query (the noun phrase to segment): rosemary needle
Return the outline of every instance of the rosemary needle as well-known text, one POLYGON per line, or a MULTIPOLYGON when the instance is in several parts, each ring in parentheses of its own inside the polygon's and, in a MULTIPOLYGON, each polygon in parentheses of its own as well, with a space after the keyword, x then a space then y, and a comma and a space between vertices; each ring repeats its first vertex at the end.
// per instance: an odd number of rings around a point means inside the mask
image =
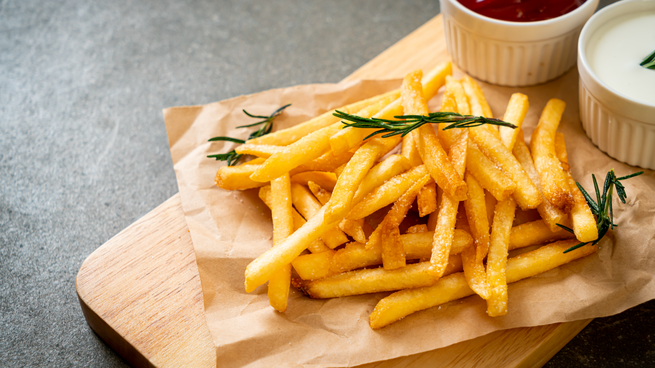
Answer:
POLYGON ((641 66, 648 69, 655 69, 655 51, 654 51, 645 58, 643 60, 640 64, 640 66, 641 66))
MULTIPOLYGON (((645 173, 642 171, 621 177, 616 177, 613 169, 607 173, 603 187, 602 194, 599 190, 595 175, 592 174, 593 181, 596 194, 596 202, 580 184, 576 182, 577 187, 579 188, 586 200, 593 215, 595 215, 597 220, 598 238, 591 243, 595 245, 605 236, 609 229, 613 229, 616 225, 613 221, 613 210, 612 203, 613 193, 615 189, 621 202, 625 204, 627 196, 622 181, 645 173)), ((580 243, 564 251, 566 253, 581 247, 591 242, 580 243)), ((574 233, 572 229, 560 224, 556 225, 569 232, 574 233)))
MULTIPOLYGON (((290 106, 292 104, 287 104, 274 111, 271 115, 267 116, 254 115, 249 113, 244 109, 243 112, 250 118, 265 119, 251 124, 239 126, 236 128, 247 128, 262 125, 259 129, 253 132, 249 135, 248 140, 263 136, 269 134, 273 128, 273 120, 283 112, 283 110, 290 106)), ((237 154, 235 150, 222 154, 207 155, 208 158, 214 158, 219 161, 226 161, 228 166, 234 166, 242 156, 241 154, 237 154)), ((245 143, 245 140, 230 137, 218 136, 219 137, 214 137, 208 140, 209 142, 220 141, 227 141, 241 144, 245 143)))
POLYGON ((400 120, 393 120, 374 118, 365 118, 349 114, 336 110, 334 116, 343 120, 344 128, 348 127, 374 129, 378 129, 363 139, 367 139, 381 133, 383 138, 399 135, 404 136, 416 129, 426 124, 450 123, 450 125, 444 129, 466 128, 475 127, 487 124, 516 128, 516 125, 497 119, 478 116, 462 115, 457 113, 447 112, 437 112, 426 115, 408 115, 394 116, 394 118, 400 120))

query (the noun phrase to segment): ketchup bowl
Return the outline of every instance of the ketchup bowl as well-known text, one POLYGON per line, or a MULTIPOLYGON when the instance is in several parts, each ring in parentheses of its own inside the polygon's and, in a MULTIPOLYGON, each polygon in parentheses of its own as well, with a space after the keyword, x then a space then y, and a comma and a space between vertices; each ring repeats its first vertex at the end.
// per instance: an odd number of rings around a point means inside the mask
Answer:
POLYGON ((655 0, 625 0, 606 7, 594 15, 584 27, 580 35, 578 51, 579 91, 580 116, 585 132, 596 146, 613 158, 631 165, 655 170, 655 84, 655 70, 647 69, 640 65, 643 59, 655 50, 655 0))
POLYGON ((575 65, 577 53, 577 40, 584 23, 592 16, 598 4, 598 0, 588 0, 569 12, 547 20, 527 21, 510 21, 491 18, 472 11, 456 0, 440 0, 444 24, 447 48, 455 64, 469 75, 492 84, 515 87, 539 84, 557 78, 575 65))

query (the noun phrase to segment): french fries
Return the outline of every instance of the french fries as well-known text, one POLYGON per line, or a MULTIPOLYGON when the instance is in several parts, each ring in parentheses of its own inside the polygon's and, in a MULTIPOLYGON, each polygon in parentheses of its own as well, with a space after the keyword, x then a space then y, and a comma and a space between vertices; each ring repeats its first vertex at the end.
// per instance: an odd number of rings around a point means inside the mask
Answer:
MULTIPOLYGON (((487 125, 462 129, 446 129, 449 124, 424 124, 407 130, 404 136, 371 136, 371 126, 345 128, 331 111, 294 127, 253 139, 234 149, 238 153, 257 157, 241 165, 219 168, 215 180, 218 187, 230 190, 259 189, 259 196, 272 211, 274 246, 252 261, 245 270, 245 288, 248 293, 267 282, 270 305, 281 313, 287 309, 290 283, 312 298, 320 299, 383 292, 395 292, 379 301, 370 317, 371 328, 378 329, 417 311, 475 294, 486 300, 488 317, 508 314, 509 284, 593 253, 597 248, 588 244, 566 253, 562 253, 577 243, 597 240, 598 232, 593 214, 570 174, 564 137, 557 130, 565 104, 555 98, 545 107, 528 149, 521 130, 528 108, 528 96, 518 93, 511 96, 503 120, 515 124, 516 129, 487 125), (537 209, 541 219, 524 223, 526 216, 515 219, 518 204, 519 209, 537 209), (508 260, 509 251, 530 246, 540 247, 508 260), (572 226, 574 235, 557 225, 572 226)), ((364 118, 396 119, 397 115, 428 115, 427 101, 445 86, 440 111, 491 117, 491 109, 480 86, 471 78, 453 79, 450 63, 442 64, 423 77, 421 70, 407 74, 399 89, 337 109, 364 118)))

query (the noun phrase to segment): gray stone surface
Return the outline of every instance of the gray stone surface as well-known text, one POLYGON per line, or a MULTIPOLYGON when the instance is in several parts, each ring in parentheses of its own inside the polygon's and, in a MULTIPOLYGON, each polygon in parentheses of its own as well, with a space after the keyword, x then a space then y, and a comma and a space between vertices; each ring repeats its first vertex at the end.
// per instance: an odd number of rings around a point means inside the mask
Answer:
MULTIPOLYGON (((177 192, 161 110, 172 105, 202 104, 261 90, 304 83, 338 81, 438 13, 438 1, 278 1, 128 1, 68 0, 62 1, 0 0, 0 366, 15 367, 42 366, 122 367, 126 364, 93 333, 82 316, 74 288, 75 275, 84 259, 107 240, 177 192)), ((549 366, 648 366, 654 360, 652 302, 615 317, 597 320, 553 359, 549 366)))

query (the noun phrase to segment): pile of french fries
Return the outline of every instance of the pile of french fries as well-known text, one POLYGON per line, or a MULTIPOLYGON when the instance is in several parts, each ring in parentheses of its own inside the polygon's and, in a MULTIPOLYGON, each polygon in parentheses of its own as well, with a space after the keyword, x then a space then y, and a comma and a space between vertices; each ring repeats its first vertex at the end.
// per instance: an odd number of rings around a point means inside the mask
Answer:
MULTIPOLYGON (((502 120, 517 125, 517 129, 484 125, 473 128, 443 130, 447 125, 424 125, 404 136, 366 138, 373 130, 345 126, 331 111, 296 126, 247 141, 235 151, 257 157, 239 166, 222 166, 216 176, 216 185, 227 190, 259 189, 259 196, 272 212, 274 247, 251 262, 245 272, 245 288, 248 293, 267 282, 270 306, 283 313, 287 307, 290 284, 312 298, 330 298, 378 292, 394 292, 380 300, 370 316, 370 326, 377 330, 410 314, 474 294, 486 300, 489 317, 507 314, 508 284, 532 276, 593 253, 597 248, 589 244, 564 254, 570 246, 598 239, 596 220, 570 174, 564 138, 557 130, 566 103, 555 98, 546 103, 528 148, 520 128, 528 109, 528 96, 518 93, 512 95, 502 120), (508 259, 508 251, 555 241, 537 248, 508 259), (557 223, 573 228, 575 236, 562 229, 557 223), (530 212, 542 218, 526 222, 530 212)), ((444 87, 440 110, 468 115, 491 117, 491 111, 481 89, 472 78, 453 79, 451 63, 441 64, 424 77, 420 70, 406 75, 400 89, 336 109, 349 114, 386 119, 405 114, 428 115, 427 102, 444 87)))

